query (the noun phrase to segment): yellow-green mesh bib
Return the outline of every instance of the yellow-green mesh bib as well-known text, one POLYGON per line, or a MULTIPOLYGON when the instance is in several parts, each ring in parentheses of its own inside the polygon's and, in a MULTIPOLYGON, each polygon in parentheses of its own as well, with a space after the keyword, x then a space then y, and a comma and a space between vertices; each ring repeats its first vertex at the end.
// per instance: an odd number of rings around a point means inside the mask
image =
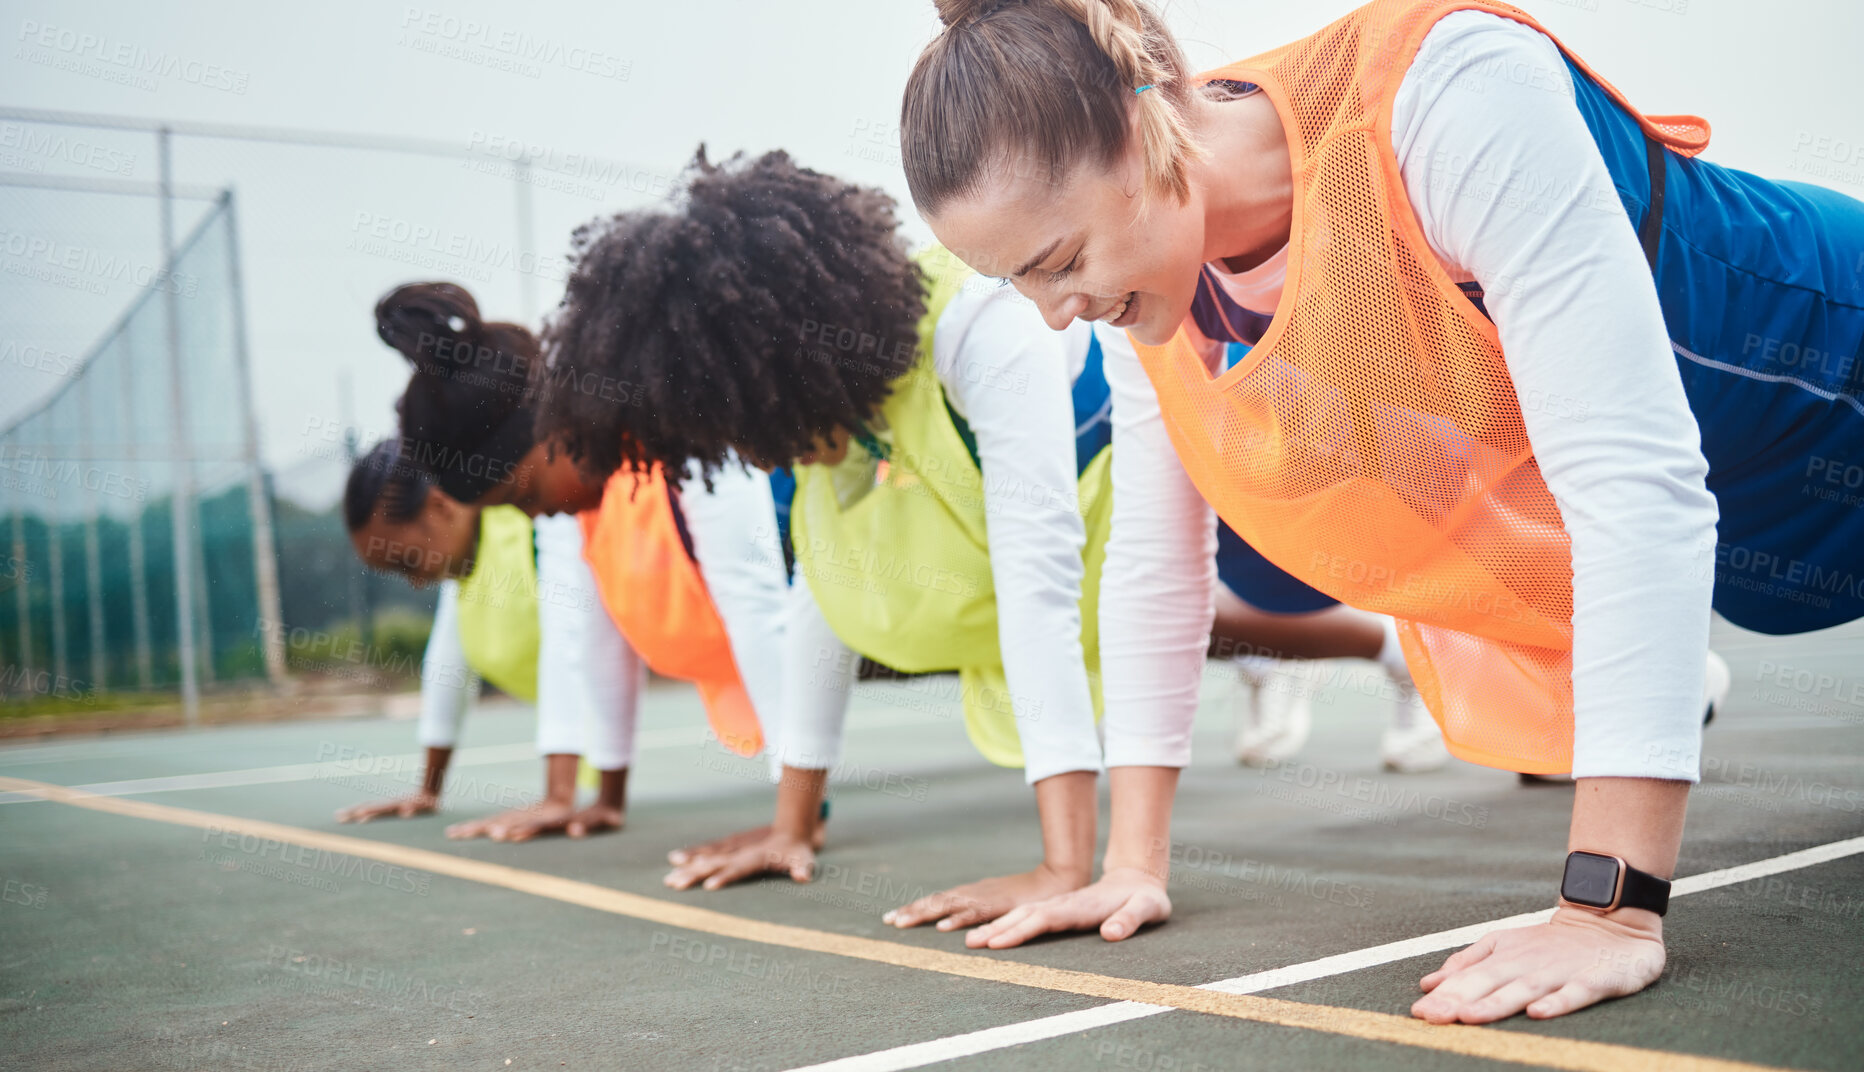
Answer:
MULTIPOLYGON (((917 258, 929 281, 928 309, 919 324, 917 360, 880 409, 885 427, 872 430, 887 452, 870 490, 844 508, 836 492, 873 466, 872 454, 856 443, 839 466, 799 466, 791 522, 798 572, 806 578, 828 624, 854 651, 903 672, 959 671, 967 736, 987 759, 1001 766, 1023 766, 1023 756, 1000 652, 995 590, 990 569, 982 473, 953 423, 932 361, 933 336, 939 317, 971 272, 948 253, 935 247, 917 258)), ((1098 664, 1097 595, 1111 517, 1110 451, 1103 450, 1079 478, 1079 501, 1086 525, 1081 638, 1097 717, 1102 709, 1098 664)))
POLYGON ((532 703, 536 699, 540 634, 538 616, 538 582, 531 520, 514 506, 492 506, 481 511, 479 540, 473 570, 459 585, 459 629, 467 663, 476 673, 510 695, 532 703))

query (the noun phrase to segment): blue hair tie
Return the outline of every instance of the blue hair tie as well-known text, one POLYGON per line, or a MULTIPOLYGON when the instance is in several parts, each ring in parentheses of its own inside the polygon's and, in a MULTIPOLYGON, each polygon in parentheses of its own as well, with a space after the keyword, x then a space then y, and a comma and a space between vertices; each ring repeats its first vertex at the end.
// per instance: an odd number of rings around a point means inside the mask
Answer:
POLYGON ((1136 96, 1154 87, 1153 85, 1149 84, 1144 86, 1139 87, 1134 91, 1136 96))

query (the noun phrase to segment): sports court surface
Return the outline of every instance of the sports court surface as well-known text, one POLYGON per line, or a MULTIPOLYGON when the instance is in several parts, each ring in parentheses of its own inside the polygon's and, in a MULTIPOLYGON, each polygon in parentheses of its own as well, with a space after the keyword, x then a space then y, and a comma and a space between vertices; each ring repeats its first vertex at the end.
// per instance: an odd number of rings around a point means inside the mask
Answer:
POLYGON ((344 827, 331 818, 338 806, 403 791, 419 775, 410 722, 370 718, 99 737, 0 749, 0 1065, 24 1069, 1050 1069, 1167 1072, 1213 1069, 1864 1068, 1864 626, 1775 640, 1717 625, 1717 644, 1734 670, 1733 698, 1706 735, 1704 784, 1693 794, 1663 981, 1644 993, 1556 1021, 1438 1029, 1407 1018, 1416 979, 1492 923, 1549 907, 1563 854, 1570 788, 1518 786, 1512 775, 1461 764, 1428 775, 1384 775, 1375 756, 1383 703, 1344 662, 1315 696, 1315 734, 1296 761, 1268 773, 1235 767, 1228 751, 1230 680, 1212 663, 1195 767, 1185 774, 1174 821, 1173 920, 1116 946, 1082 934, 1001 953, 969 953, 956 935, 883 926, 881 913, 922 893, 1035 862, 1035 812, 1019 772, 989 768, 965 743, 949 678, 861 685, 818 879, 676 894, 659 885, 669 848, 766 821, 771 798, 758 767, 707 743, 691 691, 658 687, 647 704, 625 831, 582 842, 448 842, 443 826, 534 795, 540 778, 527 710, 487 703, 469 719, 442 816, 344 827))

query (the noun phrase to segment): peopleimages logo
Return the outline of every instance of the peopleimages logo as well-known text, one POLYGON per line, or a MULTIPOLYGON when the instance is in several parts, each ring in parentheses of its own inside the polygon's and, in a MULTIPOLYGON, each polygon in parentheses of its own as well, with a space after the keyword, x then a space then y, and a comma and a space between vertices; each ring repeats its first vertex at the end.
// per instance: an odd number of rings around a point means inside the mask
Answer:
POLYGON ((631 77, 633 62, 597 49, 538 37, 510 27, 413 6, 405 7, 400 25, 404 33, 400 44, 506 70, 535 78, 545 65, 624 82, 631 77), (471 50, 501 60, 497 63, 486 63, 463 50, 471 50))
POLYGON ((126 256, 72 244, 39 234, 0 229, 0 251, 26 264, 49 271, 70 272, 74 277, 105 283, 129 281, 136 286, 193 298, 198 294, 198 279, 190 274, 170 272, 165 266, 134 260, 126 256))
POLYGON ((355 212, 346 249, 428 267, 459 269, 472 278, 486 280, 492 270, 508 271, 558 282, 568 280, 569 262, 560 255, 521 250, 510 244, 364 209, 355 212))
POLYGON ((386 889, 426 896, 432 876, 399 866, 257 836, 239 831, 210 826, 203 829, 202 843, 212 849, 222 850, 215 856, 204 856, 230 870, 242 870, 274 877, 283 877, 268 870, 266 865, 273 863, 302 870, 288 873, 308 880, 324 875, 352 878, 386 889), (241 853, 248 859, 242 863, 227 854, 241 853))
POLYGON ((0 470, 19 474, 37 486, 44 497, 56 499, 58 487, 81 487, 95 494, 141 503, 146 500, 149 484, 147 480, 69 459, 55 459, 48 455, 21 450, 10 452, 0 451, 0 470))
POLYGON ((41 346, 8 341, 0 345, 0 365, 13 364, 20 368, 28 369, 55 376, 65 376, 75 367, 76 359, 69 353, 50 351, 41 346))
POLYGON ((97 688, 83 680, 41 669, 36 670, 16 664, 0 665, 0 692, 19 693, 29 692, 37 695, 95 704, 100 694, 97 688))
POLYGON ((43 171, 43 159, 51 159, 117 175, 133 175, 137 160, 136 154, 123 152, 86 140, 81 136, 72 136, 56 131, 38 130, 19 123, 0 123, 0 156, 12 166, 35 172, 43 171))
POLYGON ((154 78, 173 78, 186 84, 244 95, 249 87, 250 73, 108 37, 102 34, 24 19, 15 39, 36 52, 16 53, 14 57, 47 66, 70 67, 78 73, 112 75, 108 80, 133 84, 137 88, 154 89, 154 78), (92 68, 90 64, 102 64, 103 68, 92 68))

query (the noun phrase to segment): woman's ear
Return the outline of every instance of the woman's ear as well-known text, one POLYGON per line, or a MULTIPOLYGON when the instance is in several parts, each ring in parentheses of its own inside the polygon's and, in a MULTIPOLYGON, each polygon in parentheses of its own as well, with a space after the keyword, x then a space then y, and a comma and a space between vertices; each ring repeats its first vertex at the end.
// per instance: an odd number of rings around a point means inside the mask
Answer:
POLYGON ((426 501, 421 509, 435 521, 446 528, 476 517, 480 507, 463 503, 436 487, 429 490, 426 501))

